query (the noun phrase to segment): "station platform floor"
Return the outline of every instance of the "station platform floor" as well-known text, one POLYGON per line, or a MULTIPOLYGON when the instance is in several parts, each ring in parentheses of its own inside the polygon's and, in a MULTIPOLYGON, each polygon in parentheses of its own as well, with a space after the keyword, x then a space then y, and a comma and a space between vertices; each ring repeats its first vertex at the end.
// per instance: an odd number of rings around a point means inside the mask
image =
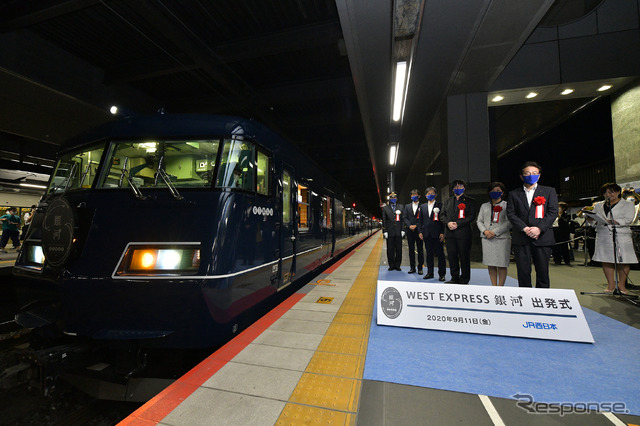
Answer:
MULTIPOLYGON (((580 291, 602 291, 606 285, 601 268, 581 265, 581 253, 577 252, 575 266, 550 266, 552 288, 574 288, 595 339, 595 344, 563 342, 382 326, 376 324, 376 287, 378 279, 439 283, 408 272, 408 254, 405 240, 402 271, 387 271, 385 244, 380 232, 357 248, 122 421, 121 425, 277 425, 323 424, 342 425, 439 425, 462 424, 487 425, 640 425, 640 308, 613 296, 580 295, 580 291), (584 404, 623 403, 623 409, 616 413, 587 411, 584 404), (560 413, 549 408, 571 403, 573 408, 560 413), (526 404, 528 396, 539 405, 526 404)), ((484 265, 473 262, 472 285, 489 285, 488 275, 484 265)), ((507 285, 517 285, 515 265, 510 265, 507 285)), ((640 278, 639 271, 631 271, 631 280, 640 278)))
POLYGON ((9 274, 11 269, 16 261, 19 251, 14 249, 10 249, 10 246, 4 249, 8 253, 0 253, 0 274, 9 274))

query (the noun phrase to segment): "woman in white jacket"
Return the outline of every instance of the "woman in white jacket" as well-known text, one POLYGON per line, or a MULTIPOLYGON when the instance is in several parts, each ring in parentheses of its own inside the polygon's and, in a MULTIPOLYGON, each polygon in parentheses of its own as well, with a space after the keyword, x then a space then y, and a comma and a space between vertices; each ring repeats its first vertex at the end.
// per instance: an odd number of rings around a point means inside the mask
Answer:
POLYGON ((630 225, 635 217, 635 206, 633 202, 621 199, 621 187, 615 183, 605 183, 601 188, 601 193, 605 200, 594 204, 593 213, 599 217, 596 224, 596 244, 593 260, 601 262, 608 286, 605 292, 612 293, 615 289, 615 264, 617 259, 618 289, 623 294, 627 294, 626 282, 630 269, 630 264, 638 263, 632 242, 630 225), (614 251, 614 228, 616 233, 615 244, 615 254, 614 251))
POLYGON ((488 192, 492 200, 481 205, 478 215, 477 224, 480 231, 481 237, 483 257, 483 263, 488 266, 489 275, 493 286, 503 286, 506 280, 511 248, 510 230, 512 226, 506 215, 506 207, 507 203, 504 199, 505 187, 501 182, 494 182, 489 185, 488 192))

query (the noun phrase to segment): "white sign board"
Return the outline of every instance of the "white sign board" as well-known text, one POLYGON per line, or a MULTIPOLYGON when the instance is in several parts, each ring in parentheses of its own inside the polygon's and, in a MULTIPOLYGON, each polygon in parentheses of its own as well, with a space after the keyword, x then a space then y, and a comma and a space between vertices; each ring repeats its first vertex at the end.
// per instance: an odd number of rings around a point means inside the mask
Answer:
POLYGON ((396 281, 378 281, 377 294, 377 324, 395 326, 463 332, 579 342, 594 342, 592 335, 574 291, 569 289, 550 289, 423 283, 396 281))

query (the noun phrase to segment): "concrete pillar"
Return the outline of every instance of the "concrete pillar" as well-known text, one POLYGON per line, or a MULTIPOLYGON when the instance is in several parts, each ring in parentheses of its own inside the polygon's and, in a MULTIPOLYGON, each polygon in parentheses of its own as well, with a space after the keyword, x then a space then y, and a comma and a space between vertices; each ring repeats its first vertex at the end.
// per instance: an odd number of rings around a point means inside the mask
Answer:
MULTIPOLYGON (((478 209, 488 198, 486 189, 492 179, 492 166, 489 118, 487 102, 487 93, 472 93, 447 97, 447 149, 448 183, 457 178, 467 181, 466 194, 476 199, 478 209)), ((481 261, 481 245, 479 233, 474 223, 474 229, 471 258, 475 261, 481 261)), ((447 186, 447 191, 442 191, 443 199, 452 196, 447 186)))
POLYGON ((489 131, 489 119, 486 92, 450 96, 447 100, 448 167, 449 180, 460 178, 471 183, 483 182, 488 183, 491 179, 491 155, 489 131))
POLYGON ((635 188, 640 187, 640 119, 640 80, 626 89, 613 96, 611 104, 612 126, 614 149, 616 182, 623 187, 631 186, 635 188))

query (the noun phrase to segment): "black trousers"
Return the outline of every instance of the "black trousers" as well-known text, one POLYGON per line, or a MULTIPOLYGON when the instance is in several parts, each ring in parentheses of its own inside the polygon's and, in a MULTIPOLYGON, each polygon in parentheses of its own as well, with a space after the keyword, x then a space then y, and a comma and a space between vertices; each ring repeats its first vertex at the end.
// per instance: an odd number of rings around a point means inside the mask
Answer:
POLYGON ((438 275, 442 277, 446 276, 446 262, 444 252, 444 247, 442 242, 437 238, 429 237, 425 237, 424 241, 426 249, 426 263, 428 271, 426 272, 429 274, 434 274, 434 254, 438 259, 438 275))
POLYGON ((566 264, 570 264, 571 260, 571 255, 569 243, 564 243, 560 244, 553 245, 552 252, 553 259, 556 264, 561 264, 563 259, 566 264))
POLYGON ((513 245, 514 254, 517 270, 519 287, 532 287, 531 274, 532 270, 531 265, 532 258, 536 273, 536 288, 550 288, 549 269, 549 262, 552 250, 550 246, 535 246, 531 244, 513 245))
POLYGON ((422 269, 422 265, 424 264, 424 257, 422 239, 421 241, 419 237, 417 229, 413 231, 408 230, 406 234, 408 243, 409 254, 410 266, 413 270, 416 266, 416 252, 417 250, 418 265, 417 263, 418 269, 422 269))
POLYGON ((9 240, 11 240, 14 247, 18 248, 21 244, 19 238, 19 231, 17 230, 10 230, 6 229, 1 232, 3 233, 2 234, 0 244, 0 248, 4 249, 9 240))
POLYGON ((471 238, 447 238, 445 241, 446 245, 450 271, 452 279, 458 279, 462 283, 467 284, 470 279, 470 260, 471 238))
POLYGON ((388 264, 390 268, 400 268, 402 260, 402 238, 401 234, 396 236, 389 236, 387 240, 387 256, 388 264))

